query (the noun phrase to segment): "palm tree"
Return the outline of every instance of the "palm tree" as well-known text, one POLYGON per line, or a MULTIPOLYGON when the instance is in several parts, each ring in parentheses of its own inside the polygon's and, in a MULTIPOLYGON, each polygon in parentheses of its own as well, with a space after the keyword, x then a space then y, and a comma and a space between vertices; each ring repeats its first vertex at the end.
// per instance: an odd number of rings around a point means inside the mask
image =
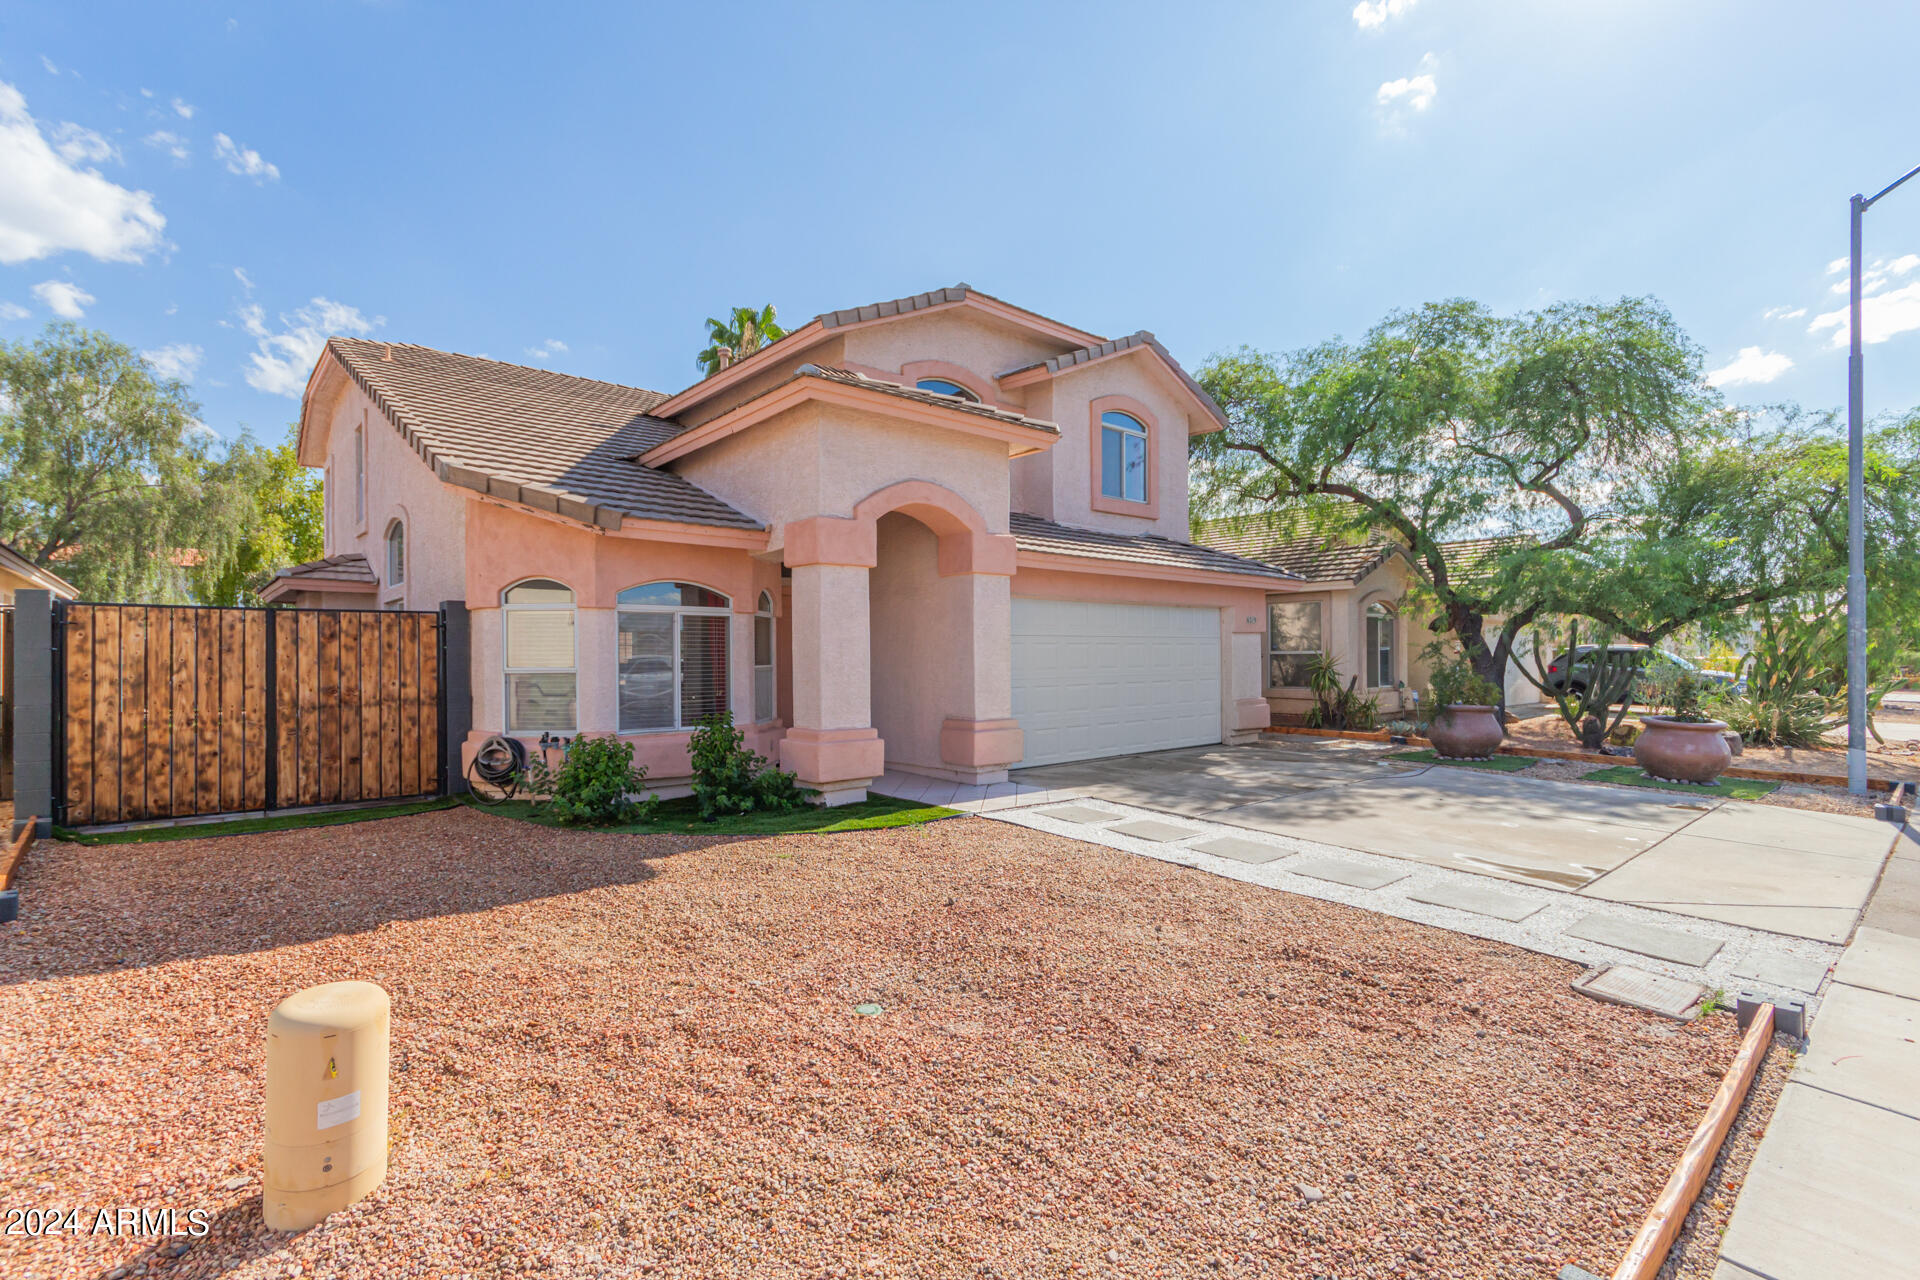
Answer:
POLYGON ((734 307, 726 320, 707 318, 706 323, 710 344, 697 355, 696 360, 706 376, 711 376, 723 368, 722 355, 723 348, 728 354, 728 361, 743 358, 784 336, 786 331, 777 323, 775 306, 768 304, 757 311, 748 307, 734 307))

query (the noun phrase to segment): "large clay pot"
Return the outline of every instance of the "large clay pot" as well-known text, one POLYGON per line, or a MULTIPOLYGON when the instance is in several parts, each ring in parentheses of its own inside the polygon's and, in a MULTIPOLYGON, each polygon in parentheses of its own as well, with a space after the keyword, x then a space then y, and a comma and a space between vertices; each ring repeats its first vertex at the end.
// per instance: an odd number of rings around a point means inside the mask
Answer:
POLYGON ((1450 704, 1429 724, 1426 735, 1438 756, 1454 759, 1482 759, 1491 757, 1504 739, 1505 731, 1495 707, 1465 704, 1450 704))
POLYGON ((1713 783, 1731 764, 1733 755, 1725 736, 1729 726, 1721 721, 1686 722, 1662 716, 1649 715, 1640 717, 1643 728, 1633 745, 1634 759, 1648 775, 1660 779, 1705 785, 1713 783))

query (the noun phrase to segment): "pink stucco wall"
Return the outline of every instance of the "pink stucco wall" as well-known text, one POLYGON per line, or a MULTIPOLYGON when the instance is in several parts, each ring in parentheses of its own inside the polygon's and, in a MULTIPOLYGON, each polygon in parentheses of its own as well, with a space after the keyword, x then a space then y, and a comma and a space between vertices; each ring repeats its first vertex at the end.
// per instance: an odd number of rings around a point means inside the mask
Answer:
POLYGON ((308 426, 324 431, 325 481, 325 554, 365 554, 381 584, 378 594, 358 599, 352 607, 377 607, 396 602, 405 609, 434 609, 444 601, 462 599, 464 580, 466 493, 444 485, 358 385, 346 381, 330 409, 308 426), (397 587, 389 582, 384 536, 391 521, 402 520, 406 530, 405 581, 397 587), (364 520, 356 518, 354 463, 355 430, 363 431, 366 451, 366 503, 364 520))

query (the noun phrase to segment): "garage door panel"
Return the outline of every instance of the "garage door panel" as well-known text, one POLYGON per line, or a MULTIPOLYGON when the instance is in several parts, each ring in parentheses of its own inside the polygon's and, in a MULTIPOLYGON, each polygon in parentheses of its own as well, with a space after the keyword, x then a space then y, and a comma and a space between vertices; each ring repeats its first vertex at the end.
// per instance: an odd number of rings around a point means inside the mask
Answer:
POLYGON ((1025 735, 1027 765, 1219 742, 1220 738, 1220 647, 1218 610, 1208 609, 1017 599, 1013 603, 1013 709, 1025 735))

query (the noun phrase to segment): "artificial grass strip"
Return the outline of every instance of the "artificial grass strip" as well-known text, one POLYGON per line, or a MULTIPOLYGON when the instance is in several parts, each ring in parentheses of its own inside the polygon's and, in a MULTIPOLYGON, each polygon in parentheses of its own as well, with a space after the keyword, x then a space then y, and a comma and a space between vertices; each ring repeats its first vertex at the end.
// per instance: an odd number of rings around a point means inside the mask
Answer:
POLYGON ((1428 763, 1506 773, 1521 771, 1538 762, 1535 757, 1499 755, 1483 760, 1456 759, 1441 757, 1432 748, 1392 753, 1388 758, 1413 762, 1428 763))
POLYGON ((1604 768, 1583 775, 1581 781, 1611 783, 1686 793, 1723 799, 1756 799, 1767 795, 1778 789, 1781 783, 1752 779, 1723 777, 1709 786, 1653 778, 1634 765, 1623 765, 1604 768))
MULTIPOLYGON (((909 826, 960 816, 960 811, 872 794, 862 803, 834 808, 809 807, 785 813, 752 813, 704 822, 699 819, 697 802, 691 796, 660 802, 651 821, 596 827, 579 827, 567 829, 623 834, 693 833, 754 835, 840 832, 909 826)), ((511 800, 493 806, 470 801, 480 811, 560 829, 563 825, 546 814, 545 807, 529 801, 511 800)))
POLYGON ((56 826, 52 831, 55 838, 89 846, 113 844, 158 842, 212 838, 356 823, 448 809, 460 803, 455 797, 439 797, 427 800, 359 809, 295 814, 282 814, 218 822, 192 823, 109 832, 92 832, 56 826))

